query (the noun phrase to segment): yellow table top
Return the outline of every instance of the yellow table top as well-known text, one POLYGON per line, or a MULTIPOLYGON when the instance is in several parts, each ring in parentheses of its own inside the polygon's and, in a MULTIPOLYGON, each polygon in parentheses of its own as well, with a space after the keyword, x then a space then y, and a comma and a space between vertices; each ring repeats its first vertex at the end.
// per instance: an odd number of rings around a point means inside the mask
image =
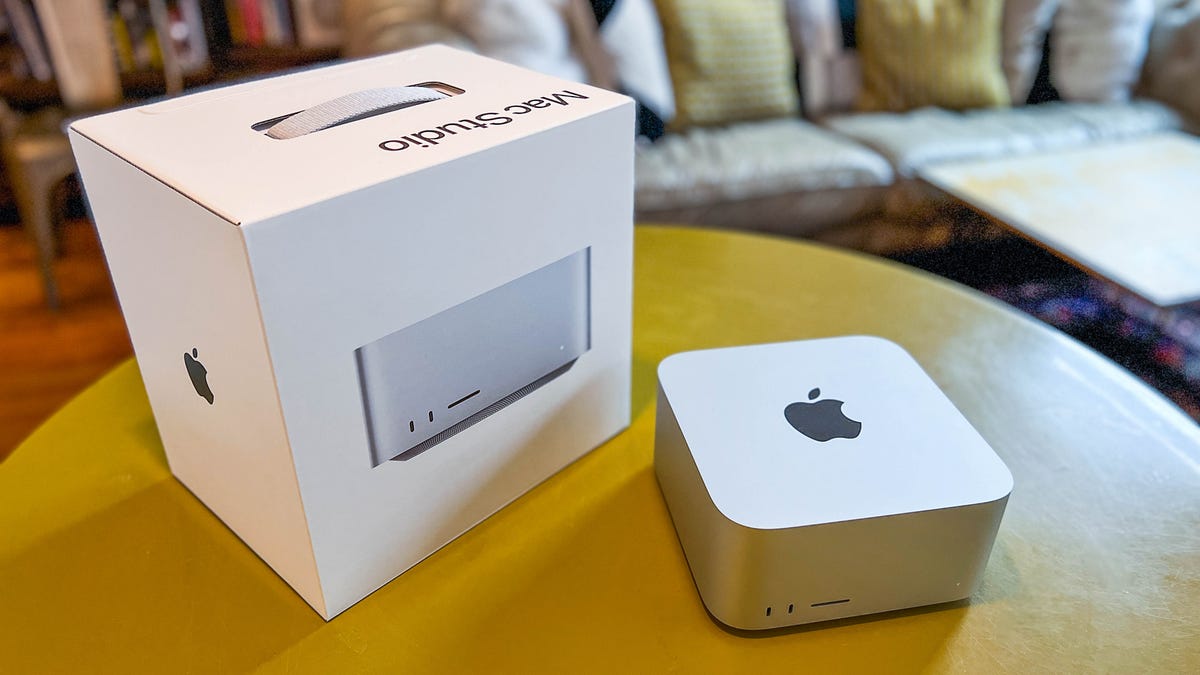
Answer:
POLYGON ((639 228, 636 241, 633 426, 327 624, 169 474, 135 363, 124 364, 64 408, 0 466, 0 672, 231 672, 589 671, 685 672, 902 671, 1200 671, 1200 427, 1128 374, 1077 343, 976 294, 898 266, 800 243, 755 236, 661 228, 639 228), (1010 466, 1016 483, 982 586, 971 602, 762 634, 735 634, 710 619, 700 602, 652 472, 655 366, 666 355, 682 350, 855 333, 877 334, 895 340, 914 354, 1010 466))

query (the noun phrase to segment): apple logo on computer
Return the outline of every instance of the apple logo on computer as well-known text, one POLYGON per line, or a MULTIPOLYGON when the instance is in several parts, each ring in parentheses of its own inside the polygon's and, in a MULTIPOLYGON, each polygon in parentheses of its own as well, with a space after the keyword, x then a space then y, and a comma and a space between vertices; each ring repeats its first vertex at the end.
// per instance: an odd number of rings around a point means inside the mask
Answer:
POLYGON ((786 406, 784 413, 786 420, 798 431, 814 441, 823 442, 836 438, 852 439, 858 437, 862 428, 861 422, 850 419, 842 411, 843 401, 832 399, 816 401, 820 394, 820 388, 814 388, 808 394, 809 402, 794 402, 786 406))
POLYGON ((207 381, 207 371, 205 367, 198 359, 198 351, 194 347, 190 353, 184 352, 184 362, 189 377, 198 395, 205 399, 210 405, 214 403, 214 395, 207 381))

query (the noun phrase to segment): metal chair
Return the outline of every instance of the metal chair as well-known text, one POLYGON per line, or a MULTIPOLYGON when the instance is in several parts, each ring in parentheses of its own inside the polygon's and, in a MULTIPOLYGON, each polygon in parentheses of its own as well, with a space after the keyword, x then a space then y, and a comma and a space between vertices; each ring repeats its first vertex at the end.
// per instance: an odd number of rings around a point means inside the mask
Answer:
POLYGON ((59 304, 58 292, 52 262, 58 252, 54 226, 59 218, 52 205, 56 187, 76 170, 68 140, 62 129, 64 114, 61 109, 49 108, 27 116, 17 115, 0 101, 0 145, 6 173, 14 194, 23 225, 35 244, 38 264, 48 306, 56 310, 59 304))

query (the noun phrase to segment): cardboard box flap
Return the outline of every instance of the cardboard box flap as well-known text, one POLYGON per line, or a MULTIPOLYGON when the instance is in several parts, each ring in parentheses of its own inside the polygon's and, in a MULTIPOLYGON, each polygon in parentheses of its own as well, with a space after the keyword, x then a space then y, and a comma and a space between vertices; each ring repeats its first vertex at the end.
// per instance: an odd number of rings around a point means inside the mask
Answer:
POLYGON ((541 74, 445 46, 433 46, 216 89, 84 119, 72 124, 71 129, 141 169, 234 224, 245 225, 473 153, 631 102, 622 95, 541 74), (429 96, 413 96, 413 85, 434 93, 429 96))

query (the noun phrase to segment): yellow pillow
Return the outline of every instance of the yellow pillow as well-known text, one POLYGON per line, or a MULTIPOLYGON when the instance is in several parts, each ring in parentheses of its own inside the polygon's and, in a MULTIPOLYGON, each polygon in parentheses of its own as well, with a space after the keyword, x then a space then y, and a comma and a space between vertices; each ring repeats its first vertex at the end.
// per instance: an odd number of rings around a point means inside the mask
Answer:
POLYGON ((676 101, 676 114, 669 127, 672 131, 694 126, 717 125, 738 121, 795 115, 798 110, 798 95, 795 79, 795 62, 789 39, 783 0, 657 0, 676 101))
POLYGON ((1003 0, 858 0, 856 33, 862 66, 863 87, 857 107, 869 111, 900 111, 926 106, 936 106, 953 109, 1008 106, 1010 99, 1001 61, 1001 28, 1003 0))

